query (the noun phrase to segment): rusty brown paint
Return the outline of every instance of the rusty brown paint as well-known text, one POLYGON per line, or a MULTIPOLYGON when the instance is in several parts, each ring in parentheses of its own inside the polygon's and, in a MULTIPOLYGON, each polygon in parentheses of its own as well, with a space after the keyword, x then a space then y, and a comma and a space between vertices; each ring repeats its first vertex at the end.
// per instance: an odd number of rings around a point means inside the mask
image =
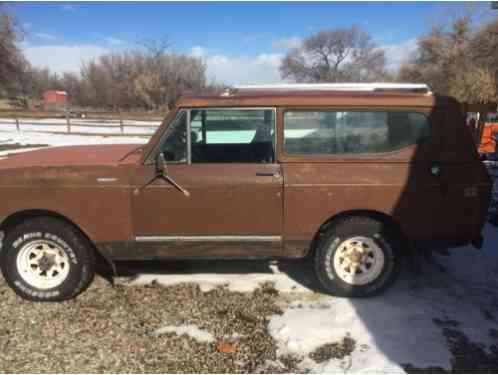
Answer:
POLYGON ((480 235, 486 216, 491 183, 464 126, 458 103, 452 99, 427 94, 361 93, 284 93, 274 94, 253 92, 232 97, 208 96, 188 96, 181 98, 143 150, 136 150, 138 145, 83 146, 51 148, 21 154, 0 161, 0 221, 20 212, 31 210, 44 210, 62 215, 79 227, 102 250, 119 259, 174 257, 301 257, 307 254, 320 228, 331 219, 343 213, 370 212, 383 215, 399 225, 404 235, 411 239, 431 239, 461 244, 468 243, 480 235), (191 194, 188 198, 161 178, 145 186, 155 173, 153 165, 146 163, 178 110, 204 107, 277 107, 277 162, 269 164, 177 164, 168 166, 168 173, 191 194), (286 155, 282 148, 284 110, 308 108, 372 109, 405 110, 421 112, 428 116, 432 127, 432 138, 430 142, 384 154, 331 156, 315 155, 300 156, 286 155), (282 242, 272 243, 250 242, 163 243, 145 244, 136 242, 134 237, 162 235, 239 235, 282 236, 282 242), (436 161, 445 172, 437 179, 427 172, 436 161), (463 198, 467 187, 477 187, 478 195, 463 198), (280 178, 256 175, 262 173, 280 173, 280 178))

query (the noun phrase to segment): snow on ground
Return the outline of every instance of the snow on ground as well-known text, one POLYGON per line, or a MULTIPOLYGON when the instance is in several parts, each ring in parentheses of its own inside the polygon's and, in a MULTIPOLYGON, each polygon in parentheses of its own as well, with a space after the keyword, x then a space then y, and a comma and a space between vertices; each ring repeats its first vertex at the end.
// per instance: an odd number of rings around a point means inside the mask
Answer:
MULTIPOLYGON (((79 135, 59 134, 54 138, 54 135, 46 132, 67 132, 66 119, 20 119, 20 127, 21 131, 17 131, 15 120, 11 119, 0 118, 0 143, 2 139, 15 138, 28 142, 33 138, 47 139, 68 137, 72 139, 78 140, 79 135)), ((111 135, 118 135, 122 133, 118 122, 114 121, 71 119, 71 133, 103 133, 111 135)), ((160 124, 160 121, 136 121, 126 120, 124 123, 124 134, 131 134, 130 138, 141 139, 141 142, 146 141, 147 137, 134 137, 133 134, 148 134, 152 135, 160 124)), ((119 143, 125 142, 117 139, 123 136, 115 138, 119 143)))
MULTIPOLYGON (((102 128, 104 132, 109 132, 120 133, 120 123, 118 120, 70 119, 71 131, 94 132, 100 132, 102 128)), ((23 131, 65 131, 67 124, 66 119, 62 118, 30 119, 19 118, 20 129, 23 131)), ((146 121, 124 120, 123 123, 126 132, 147 133, 154 132, 161 123, 161 121, 146 121)), ((0 118, 0 131, 9 131, 16 130, 16 120, 9 118, 0 118)))
MULTIPOLYGON (((64 131, 67 129, 63 126, 36 126, 21 125, 21 131, 17 131, 14 123, 3 123, 4 119, 0 119, 0 149, 2 144, 39 145, 59 146, 74 145, 96 144, 137 143, 147 143, 148 137, 128 135, 124 136, 120 135, 119 127, 106 127, 90 128, 92 127, 79 128, 73 125, 70 129, 74 132, 89 133, 109 133, 109 135, 103 136, 72 134, 55 134, 47 133, 47 131, 64 131)), ((153 126, 148 128, 125 127, 125 134, 142 133, 148 133, 153 134, 156 128, 157 123, 150 123, 153 126)), ((58 121, 61 125, 65 124, 65 120, 59 119, 50 119, 46 120, 35 120, 39 123, 47 123, 51 124, 58 121)), ((13 153, 13 150, 3 152, 3 154, 13 153)))
MULTIPOLYGON (((221 286, 227 287, 230 291, 239 292, 251 292, 258 288, 262 283, 269 282, 273 283, 278 290, 282 292, 310 292, 310 289, 293 279, 288 277, 280 271, 276 265, 266 265, 260 270, 253 268, 249 262, 239 263, 241 273, 234 272, 233 268, 228 274, 226 268, 222 263, 224 262, 209 261, 207 262, 195 262, 191 265, 201 268, 197 272, 184 274, 176 274, 164 275, 141 273, 129 284, 136 285, 142 285, 149 284, 155 281, 165 286, 183 283, 194 283, 198 284, 201 290, 205 292, 221 286), (218 264, 220 273, 214 272, 209 272, 218 264), (245 272, 249 269, 251 273, 245 272)), ((233 262, 229 263, 234 266, 233 262)))
POLYGON ((92 144, 106 144, 129 143, 146 143, 149 138, 133 136, 92 136, 88 135, 60 134, 55 135, 49 133, 27 132, 19 132, 13 131, 11 132, 0 132, 0 145, 8 143, 18 143, 22 145, 39 144, 47 144, 51 146, 79 145, 92 144))
POLYGON ((214 337, 209 332, 200 329, 194 325, 189 324, 185 325, 177 326, 167 325, 156 329, 153 333, 154 336, 158 336, 169 333, 174 333, 179 336, 185 335, 189 336, 199 342, 207 342, 207 343, 215 341, 214 337))

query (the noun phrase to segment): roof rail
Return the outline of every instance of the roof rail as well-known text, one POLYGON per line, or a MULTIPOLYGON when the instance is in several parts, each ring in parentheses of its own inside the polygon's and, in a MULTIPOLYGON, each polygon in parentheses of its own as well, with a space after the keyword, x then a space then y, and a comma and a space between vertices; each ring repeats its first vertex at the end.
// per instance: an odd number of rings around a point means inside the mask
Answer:
POLYGON ((431 93, 431 89, 427 84, 409 83, 319 83, 315 84, 282 84, 260 85, 235 85, 228 89, 224 94, 226 96, 232 95, 240 91, 361 91, 367 92, 378 91, 401 91, 423 93, 431 93))

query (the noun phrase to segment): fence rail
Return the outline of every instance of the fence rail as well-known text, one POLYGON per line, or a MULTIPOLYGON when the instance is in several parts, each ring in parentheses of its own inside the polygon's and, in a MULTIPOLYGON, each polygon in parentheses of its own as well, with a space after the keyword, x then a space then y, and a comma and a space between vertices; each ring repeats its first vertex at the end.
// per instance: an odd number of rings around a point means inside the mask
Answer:
POLYGON ((19 132, 24 131, 57 134, 90 135, 101 136, 127 136, 150 137, 160 125, 162 121, 155 119, 128 119, 123 117, 115 118, 72 118, 67 112, 65 118, 47 118, 19 116, 4 116, 0 111, 0 132, 13 131, 15 125, 15 130, 19 132), (85 131, 90 128, 93 131, 85 131), (105 129, 109 131, 97 131, 105 129), (12 129, 5 129, 11 127, 12 129))
MULTIPOLYGON (((133 120, 160 121, 167 115, 167 112, 128 111, 105 111, 87 110, 75 108, 69 108, 69 113, 73 118, 76 116, 80 116, 87 119, 108 119, 119 120, 120 118, 133 120)), ((12 118, 16 117, 23 118, 34 118, 38 119, 57 118, 65 119, 66 115, 66 111, 60 110, 56 111, 34 110, 8 109, 2 108, 0 111, 0 117, 7 117, 12 118)))

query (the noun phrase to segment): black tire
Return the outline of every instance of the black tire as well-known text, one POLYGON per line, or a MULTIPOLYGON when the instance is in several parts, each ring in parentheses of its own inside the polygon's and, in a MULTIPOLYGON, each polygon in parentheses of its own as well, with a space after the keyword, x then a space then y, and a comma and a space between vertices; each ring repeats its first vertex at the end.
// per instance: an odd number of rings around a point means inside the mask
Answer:
POLYGON ((315 254, 315 271, 321 284, 327 292, 336 296, 347 297, 367 297, 379 294, 392 284, 399 273, 401 265, 399 246, 400 242, 397 238, 383 223, 367 217, 348 217, 339 220, 325 231, 318 242, 315 254), (384 256, 384 262, 380 272, 372 281, 362 285, 353 285, 342 280, 335 268, 333 260, 342 243, 347 240, 359 236, 365 237, 375 242, 382 252, 384 256))
POLYGON ((6 234, 0 255, 0 266, 4 277, 9 286, 22 298, 33 301, 61 301, 73 298, 86 289, 95 277, 93 252, 87 239, 75 228, 65 221, 51 217, 38 217, 24 222, 20 224, 6 234), (68 257, 69 272, 63 281, 58 285, 49 289, 40 289, 27 282, 18 271, 17 260, 22 248, 30 243, 47 239, 56 242, 68 257))

